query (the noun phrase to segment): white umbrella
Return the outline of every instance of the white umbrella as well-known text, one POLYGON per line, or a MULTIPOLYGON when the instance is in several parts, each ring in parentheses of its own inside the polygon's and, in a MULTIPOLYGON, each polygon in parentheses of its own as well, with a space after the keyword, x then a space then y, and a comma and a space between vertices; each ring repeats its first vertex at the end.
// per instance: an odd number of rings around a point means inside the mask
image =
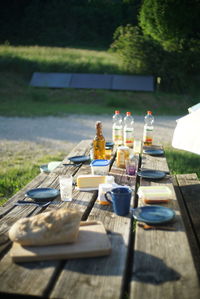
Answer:
POLYGON ((200 103, 188 109, 190 113, 187 115, 177 120, 177 125, 175 129, 172 141, 172 146, 175 148, 185 150, 200 155, 200 103))

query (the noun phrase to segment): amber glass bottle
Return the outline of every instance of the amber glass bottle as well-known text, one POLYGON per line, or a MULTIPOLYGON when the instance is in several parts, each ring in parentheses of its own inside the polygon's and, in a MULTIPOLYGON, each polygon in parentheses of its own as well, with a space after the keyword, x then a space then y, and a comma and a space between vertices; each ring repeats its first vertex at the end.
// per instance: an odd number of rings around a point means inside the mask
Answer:
POLYGON ((96 124, 96 135, 93 141, 93 159, 105 159, 105 139, 102 133, 102 125, 100 121, 97 121, 96 124))

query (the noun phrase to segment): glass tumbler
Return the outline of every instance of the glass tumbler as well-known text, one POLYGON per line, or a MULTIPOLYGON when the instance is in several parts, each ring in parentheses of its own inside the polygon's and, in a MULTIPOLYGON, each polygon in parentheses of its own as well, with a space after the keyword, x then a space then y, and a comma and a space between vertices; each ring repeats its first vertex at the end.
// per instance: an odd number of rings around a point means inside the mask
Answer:
POLYGON ((72 175, 67 175, 68 174, 64 175, 60 175, 59 178, 60 188, 60 192, 61 200, 64 201, 72 201, 72 191, 73 179, 72 175))

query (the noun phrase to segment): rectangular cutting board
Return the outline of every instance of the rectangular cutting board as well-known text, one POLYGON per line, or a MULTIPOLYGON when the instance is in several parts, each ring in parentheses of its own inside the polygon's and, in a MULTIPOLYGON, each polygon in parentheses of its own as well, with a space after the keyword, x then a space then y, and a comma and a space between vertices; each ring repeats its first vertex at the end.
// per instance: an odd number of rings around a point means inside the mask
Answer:
POLYGON ((34 261, 51 260, 66 259, 81 258, 103 256, 111 254, 111 244, 104 227, 101 222, 81 222, 81 225, 79 229, 79 234, 78 239, 75 243, 43 246, 22 246, 18 243, 14 243, 11 249, 10 254, 14 262, 25 262, 34 261))

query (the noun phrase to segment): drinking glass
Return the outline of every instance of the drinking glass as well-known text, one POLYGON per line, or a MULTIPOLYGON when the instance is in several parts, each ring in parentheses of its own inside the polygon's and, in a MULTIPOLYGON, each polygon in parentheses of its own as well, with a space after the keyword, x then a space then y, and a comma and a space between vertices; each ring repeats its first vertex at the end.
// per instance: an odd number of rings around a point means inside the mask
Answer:
POLYGON ((135 139, 134 141, 134 145, 133 150, 134 154, 141 154, 142 147, 142 143, 141 140, 135 139))
POLYGON ((64 201, 72 201, 72 187, 73 179, 72 175, 61 175, 59 176, 60 190, 61 200, 64 201))

